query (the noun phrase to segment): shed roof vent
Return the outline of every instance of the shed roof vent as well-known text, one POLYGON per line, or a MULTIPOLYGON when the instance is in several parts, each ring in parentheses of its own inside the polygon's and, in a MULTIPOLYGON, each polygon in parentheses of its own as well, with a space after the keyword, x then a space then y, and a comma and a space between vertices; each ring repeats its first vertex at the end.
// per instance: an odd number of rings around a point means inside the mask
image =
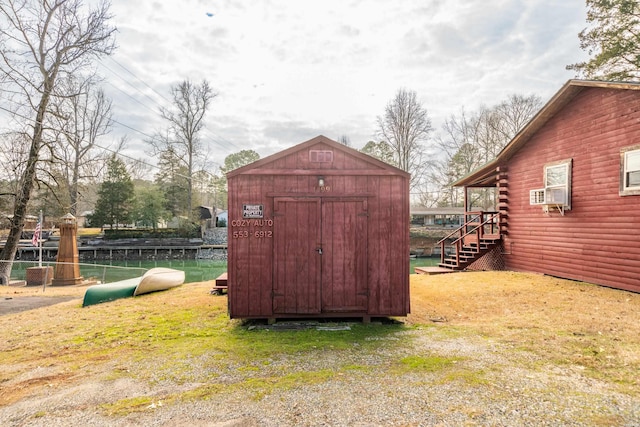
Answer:
POLYGON ((333 162, 333 151, 327 150, 309 150, 309 161, 311 162, 328 163, 333 162))

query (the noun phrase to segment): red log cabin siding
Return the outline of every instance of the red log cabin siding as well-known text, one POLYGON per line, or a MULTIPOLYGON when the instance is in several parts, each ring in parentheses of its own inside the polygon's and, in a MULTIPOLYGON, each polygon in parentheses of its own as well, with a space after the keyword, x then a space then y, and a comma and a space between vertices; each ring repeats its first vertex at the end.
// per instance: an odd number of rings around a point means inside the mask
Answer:
POLYGON ((230 316, 236 318, 265 318, 295 316, 404 316, 409 313, 409 175, 323 137, 318 137, 304 143, 234 171, 228 175, 229 229, 229 257, 228 261, 229 305, 230 316), (237 227, 235 221, 242 219, 242 204, 260 204, 264 206, 264 220, 273 220, 272 227, 237 227), (309 150, 328 150, 333 152, 333 162, 319 163, 309 161, 309 150), (256 231, 272 231, 273 235, 265 238, 234 238, 234 232, 243 232, 246 228, 253 237, 256 231), (319 191, 318 176, 323 176, 331 191, 319 191), (321 246, 325 251, 320 256, 316 250, 321 246))
POLYGON ((638 91, 595 88, 588 88, 579 94, 529 140, 508 162, 509 186, 509 229, 505 239, 506 265, 508 269, 537 272, 640 292, 640 196, 619 196, 620 162, 620 149, 640 143, 640 95, 638 91), (546 163, 572 158, 571 210, 563 216, 556 212, 546 215, 540 206, 529 206, 529 190, 543 187, 543 168, 546 163))

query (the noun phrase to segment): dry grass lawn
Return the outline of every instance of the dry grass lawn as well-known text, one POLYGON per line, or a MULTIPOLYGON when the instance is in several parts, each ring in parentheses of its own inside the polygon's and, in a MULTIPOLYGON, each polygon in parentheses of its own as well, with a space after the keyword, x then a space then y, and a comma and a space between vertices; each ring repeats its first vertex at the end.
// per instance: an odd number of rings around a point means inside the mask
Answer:
POLYGON ((576 364, 589 369, 591 374, 599 378, 606 378, 627 386, 640 396, 640 298, 640 294, 534 274, 509 272, 478 272, 453 274, 438 276, 412 276, 411 285, 412 312, 408 320, 412 323, 427 323, 431 321, 445 320, 447 324, 470 328, 483 335, 543 355, 545 359, 560 364, 576 364))
MULTIPOLYGON (((10 405, 36 394, 44 387, 63 387, 67 384, 77 384, 91 378, 115 378, 126 373, 131 360, 143 366, 152 355, 158 362, 194 357, 214 348, 219 352, 250 360, 252 352, 268 351, 257 348, 255 341, 245 348, 239 321, 229 321, 226 312, 226 297, 209 296, 211 281, 186 285, 169 291, 128 299, 82 308, 80 302, 86 288, 80 287, 17 288, 0 286, 0 297, 4 302, 33 296, 46 297, 73 296, 77 299, 31 310, 0 316, 0 407, 10 405), (175 346, 171 354, 163 350, 167 345, 175 346)), ((411 275, 411 313, 404 321, 404 328, 424 327, 439 328, 442 333, 463 337, 486 337, 514 349, 539 355, 545 364, 580 366, 586 375, 607 383, 620 392, 632 396, 640 395, 640 294, 633 293, 539 275, 509 272, 469 272, 434 276, 411 275)), ((174 362, 176 372, 163 374, 179 377, 187 367, 174 362)), ((152 381, 151 374, 144 379, 152 381)))

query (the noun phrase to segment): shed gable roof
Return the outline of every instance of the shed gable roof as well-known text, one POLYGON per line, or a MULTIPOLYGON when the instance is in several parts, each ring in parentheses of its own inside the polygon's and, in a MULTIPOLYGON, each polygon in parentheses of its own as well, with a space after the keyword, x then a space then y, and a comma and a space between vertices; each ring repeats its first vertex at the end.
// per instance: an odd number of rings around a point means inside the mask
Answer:
POLYGON ((588 88, 596 88, 626 90, 640 90, 640 83, 579 80, 568 80, 563 86, 530 121, 501 151, 496 158, 462 178, 452 184, 454 186, 482 186, 496 182, 492 179, 498 167, 504 164, 513 156, 552 118, 576 97, 579 93, 588 88))
MULTIPOLYGON (((347 156, 353 159, 359 163, 363 171, 372 170, 386 171, 387 173, 409 177, 408 173, 402 170, 352 148, 348 147, 322 135, 319 136, 249 164, 236 169, 227 173, 227 178, 243 174, 250 174, 258 172, 260 170, 270 170, 274 164, 287 157, 301 152, 308 151, 317 146, 320 148, 330 148, 331 150, 343 152, 347 156)), ((328 172, 332 169, 326 169, 328 172)), ((277 169, 282 170, 282 167, 277 169)), ((339 168, 334 170, 339 171, 339 168)))

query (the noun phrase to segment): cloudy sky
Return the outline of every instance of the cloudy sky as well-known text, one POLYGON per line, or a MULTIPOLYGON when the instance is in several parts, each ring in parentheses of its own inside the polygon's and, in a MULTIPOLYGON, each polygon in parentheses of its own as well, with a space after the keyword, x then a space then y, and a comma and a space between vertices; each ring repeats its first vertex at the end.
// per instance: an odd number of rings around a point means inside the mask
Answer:
POLYGON ((537 94, 546 102, 573 74, 564 66, 587 58, 579 46, 578 33, 587 25, 584 0, 345 0, 218 0, 144 1, 112 0, 113 23, 118 27, 116 54, 101 61, 100 73, 105 77, 104 88, 113 101, 116 125, 110 137, 114 140, 126 133, 129 137, 128 154, 137 158, 146 147, 143 140, 165 126, 158 115, 159 107, 170 105, 170 88, 187 79, 199 84, 205 78, 218 95, 211 104, 202 138, 218 166, 228 154, 251 148, 264 157, 321 134, 334 139, 347 136, 355 149, 375 138, 376 118, 384 113, 385 106, 400 88, 412 89, 427 110, 438 133, 445 118, 465 110, 472 111, 483 105, 493 105, 511 94, 537 94))

